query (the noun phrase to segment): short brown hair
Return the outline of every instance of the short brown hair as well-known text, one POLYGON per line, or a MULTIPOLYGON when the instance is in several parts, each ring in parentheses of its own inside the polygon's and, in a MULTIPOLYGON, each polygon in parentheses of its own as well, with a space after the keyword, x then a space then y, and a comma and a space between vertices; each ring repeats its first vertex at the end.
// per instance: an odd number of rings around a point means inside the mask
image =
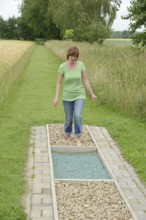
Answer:
POLYGON ((73 55, 78 58, 79 54, 79 49, 75 46, 73 46, 69 48, 67 54, 67 59, 68 59, 70 55, 73 55))

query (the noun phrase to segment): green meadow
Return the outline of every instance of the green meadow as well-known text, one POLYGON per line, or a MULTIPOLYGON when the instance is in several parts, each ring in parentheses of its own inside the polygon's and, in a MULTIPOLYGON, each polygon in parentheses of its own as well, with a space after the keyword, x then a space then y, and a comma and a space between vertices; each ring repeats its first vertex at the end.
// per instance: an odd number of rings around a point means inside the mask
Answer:
MULTIPOLYGON (((146 69, 145 59, 146 53, 136 54, 131 47, 130 43, 118 46, 118 43, 114 44, 106 42, 102 47, 95 44, 90 45, 86 43, 76 43, 69 41, 49 41, 44 45, 35 45, 24 55, 25 61, 19 70, 19 73, 7 91, 0 106, 0 200, 0 219, 5 220, 27 220, 22 203, 22 199, 26 189, 25 174, 25 167, 27 162, 30 132, 32 126, 37 126, 52 123, 64 123, 64 114, 61 99, 57 108, 52 107, 52 101, 54 97, 58 67, 66 58, 66 51, 69 46, 74 44, 78 46, 81 52, 80 57, 87 67, 89 78, 93 88, 97 96, 97 102, 93 103, 88 96, 83 113, 83 124, 102 126, 107 128, 110 134, 116 142, 120 149, 123 156, 134 168, 142 182, 146 185, 146 165, 145 161, 146 155, 146 128, 145 117, 146 79, 144 74, 146 69)), ((13 65, 14 69, 12 73, 16 71, 19 64, 19 58, 13 65)))

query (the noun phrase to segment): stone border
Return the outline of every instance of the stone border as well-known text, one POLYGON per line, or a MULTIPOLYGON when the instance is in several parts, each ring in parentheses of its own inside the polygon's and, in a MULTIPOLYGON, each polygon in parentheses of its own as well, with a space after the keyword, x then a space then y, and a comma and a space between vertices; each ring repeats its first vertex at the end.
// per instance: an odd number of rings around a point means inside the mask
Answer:
POLYGON ((97 150, 96 146, 94 147, 84 147, 70 146, 61 147, 55 146, 51 146, 51 151, 56 152, 63 152, 68 153, 68 152, 70 153, 73 152, 71 153, 76 152, 96 152, 97 150))
POLYGON ((59 220, 57 208, 57 203, 56 199, 55 186, 54 177, 53 166, 52 157, 51 150, 50 141, 49 130, 48 125, 46 125, 47 137, 47 141, 48 151, 50 164, 50 168, 51 184, 52 192, 53 208, 54 216, 54 220, 59 220))

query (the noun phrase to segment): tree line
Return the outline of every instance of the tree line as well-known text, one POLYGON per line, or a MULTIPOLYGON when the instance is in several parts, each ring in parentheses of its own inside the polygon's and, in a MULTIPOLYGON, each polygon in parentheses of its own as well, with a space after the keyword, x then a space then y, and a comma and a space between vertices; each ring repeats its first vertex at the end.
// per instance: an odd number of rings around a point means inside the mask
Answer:
MULTIPOLYGON (((52 39, 68 39, 70 38, 76 41, 87 41, 91 43, 96 41, 97 42, 102 43, 104 39, 114 36, 112 29, 112 25, 116 16, 116 14, 121 4, 121 0, 55 0, 22 0, 22 3, 20 7, 21 17, 18 18, 12 17, 5 21, 1 16, 0 19, 0 38, 11 39, 16 39, 33 40, 37 38, 52 39)), ((135 35, 136 30, 142 26, 146 29, 146 16, 145 18, 146 10, 146 0, 131 0, 131 4, 128 10, 128 15, 122 19, 130 19, 131 21, 129 30, 122 33, 122 38, 126 38, 129 36, 134 38, 134 43, 139 44, 143 46, 146 45, 146 34, 145 30, 141 33, 135 35)))
POLYGON ((70 37, 74 40, 79 41, 89 41, 87 42, 101 41, 104 39, 109 37, 111 33, 111 27, 115 18, 117 11, 120 5, 121 0, 63 0, 23 0, 20 8, 21 14, 21 18, 16 18, 14 17, 10 18, 5 22, 1 16, 0 21, 0 38, 17 38, 29 39, 31 40, 35 38, 58 39, 62 39, 66 37, 70 37))

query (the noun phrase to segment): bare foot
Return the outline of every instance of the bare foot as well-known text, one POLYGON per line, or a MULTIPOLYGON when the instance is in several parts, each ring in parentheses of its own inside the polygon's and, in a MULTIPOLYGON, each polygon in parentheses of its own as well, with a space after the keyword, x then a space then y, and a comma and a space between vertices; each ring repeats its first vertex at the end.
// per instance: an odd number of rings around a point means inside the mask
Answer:
POLYGON ((82 146, 82 143, 81 142, 77 142, 77 146, 82 146))
POLYGON ((76 145, 78 146, 82 146, 82 144, 80 138, 81 137, 76 137, 76 142, 77 140, 76 145))
POLYGON ((65 135, 65 139, 66 141, 70 141, 71 140, 70 135, 65 135))

